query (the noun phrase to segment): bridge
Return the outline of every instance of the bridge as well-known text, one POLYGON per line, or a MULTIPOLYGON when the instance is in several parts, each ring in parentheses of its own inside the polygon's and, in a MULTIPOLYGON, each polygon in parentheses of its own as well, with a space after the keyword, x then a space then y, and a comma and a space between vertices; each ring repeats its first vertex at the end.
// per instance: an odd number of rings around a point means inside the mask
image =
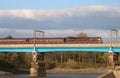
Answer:
MULTIPOLYGON (((36 44, 36 47, 35 48, 37 52, 60 52, 75 51, 79 52, 83 51, 81 52, 87 52, 85 51, 90 52, 109 52, 111 50, 114 52, 120 52, 120 44, 111 44, 113 45, 109 44, 36 44)), ((33 52, 34 50, 34 44, 0 44, 0 52, 33 52)))

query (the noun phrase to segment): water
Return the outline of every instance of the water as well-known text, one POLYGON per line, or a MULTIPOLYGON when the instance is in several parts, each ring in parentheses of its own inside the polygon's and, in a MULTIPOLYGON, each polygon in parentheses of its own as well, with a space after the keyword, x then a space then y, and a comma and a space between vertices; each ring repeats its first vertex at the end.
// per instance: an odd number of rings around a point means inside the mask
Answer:
MULTIPOLYGON (((47 76, 43 78, 96 78, 101 74, 47 74, 47 76)), ((6 75, 0 76, 0 78, 42 78, 40 77, 30 77, 29 74, 21 74, 17 75, 6 75)))

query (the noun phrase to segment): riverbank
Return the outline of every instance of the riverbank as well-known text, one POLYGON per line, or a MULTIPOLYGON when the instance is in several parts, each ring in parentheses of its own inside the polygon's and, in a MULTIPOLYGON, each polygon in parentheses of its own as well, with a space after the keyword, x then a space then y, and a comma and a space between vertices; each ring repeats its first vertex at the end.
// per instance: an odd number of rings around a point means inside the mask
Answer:
POLYGON ((82 74, 86 73, 84 74, 89 73, 87 74, 96 73, 105 73, 109 70, 105 69, 62 69, 54 68, 56 69, 47 70, 46 72, 49 74, 57 74, 57 73, 61 74, 59 73, 64 74, 64 73, 67 74, 82 74))
MULTIPOLYGON (((69 69, 65 68, 63 69, 59 68, 55 68, 55 69, 46 70, 46 73, 49 74, 85 74, 83 73, 88 74, 99 73, 97 74, 101 73, 99 74, 104 73, 105 73, 109 70, 105 69, 88 69, 90 68, 86 69, 69 69)), ((15 74, 29 74, 29 69, 3 69, 5 70, 0 70, 0 75, 4 75, 15 74)))
POLYGON ((5 75, 18 74, 28 74, 29 72, 29 70, 28 69, 24 69, 12 68, 0 68, 0 75, 5 75))

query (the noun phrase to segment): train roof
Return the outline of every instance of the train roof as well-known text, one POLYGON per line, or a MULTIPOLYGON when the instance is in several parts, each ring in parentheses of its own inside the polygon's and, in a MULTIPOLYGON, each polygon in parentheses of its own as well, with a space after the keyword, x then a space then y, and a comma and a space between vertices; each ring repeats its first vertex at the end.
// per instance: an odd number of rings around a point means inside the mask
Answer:
POLYGON ((66 37, 69 38, 102 38, 100 37, 66 37))
MULTIPOLYGON (((71 39, 82 38, 102 38, 100 37, 65 37, 67 38, 64 37, 62 38, 35 38, 38 39, 66 39, 69 38, 67 39, 73 38, 71 39)), ((0 38, 1 39, 34 39, 32 38, 0 38)))

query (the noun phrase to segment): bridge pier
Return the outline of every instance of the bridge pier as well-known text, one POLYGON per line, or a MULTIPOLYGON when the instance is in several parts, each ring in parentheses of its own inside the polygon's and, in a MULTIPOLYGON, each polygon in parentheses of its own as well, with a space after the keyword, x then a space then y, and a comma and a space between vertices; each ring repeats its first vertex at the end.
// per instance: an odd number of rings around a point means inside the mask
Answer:
POLYGON ((44 53, 40 53, 34 52, 32 54, 32 59, 30 71, 30 76, 37 76, 42 77, 46 76, 46 72, 44 60, 44 53))
POLYGON ((114 53, 112 52, 111 51, 108 55, 108 65, 109 63, 108 68, 110 69, 114 69, 115 66, 114 61, 114 53))
POLYGON ((118 56, 119 53, 116 53, 110 52, 108 55, 109 66, 107 67, 110 69, 115 69, 116 65, 119 65, 119 61, 118 56))

